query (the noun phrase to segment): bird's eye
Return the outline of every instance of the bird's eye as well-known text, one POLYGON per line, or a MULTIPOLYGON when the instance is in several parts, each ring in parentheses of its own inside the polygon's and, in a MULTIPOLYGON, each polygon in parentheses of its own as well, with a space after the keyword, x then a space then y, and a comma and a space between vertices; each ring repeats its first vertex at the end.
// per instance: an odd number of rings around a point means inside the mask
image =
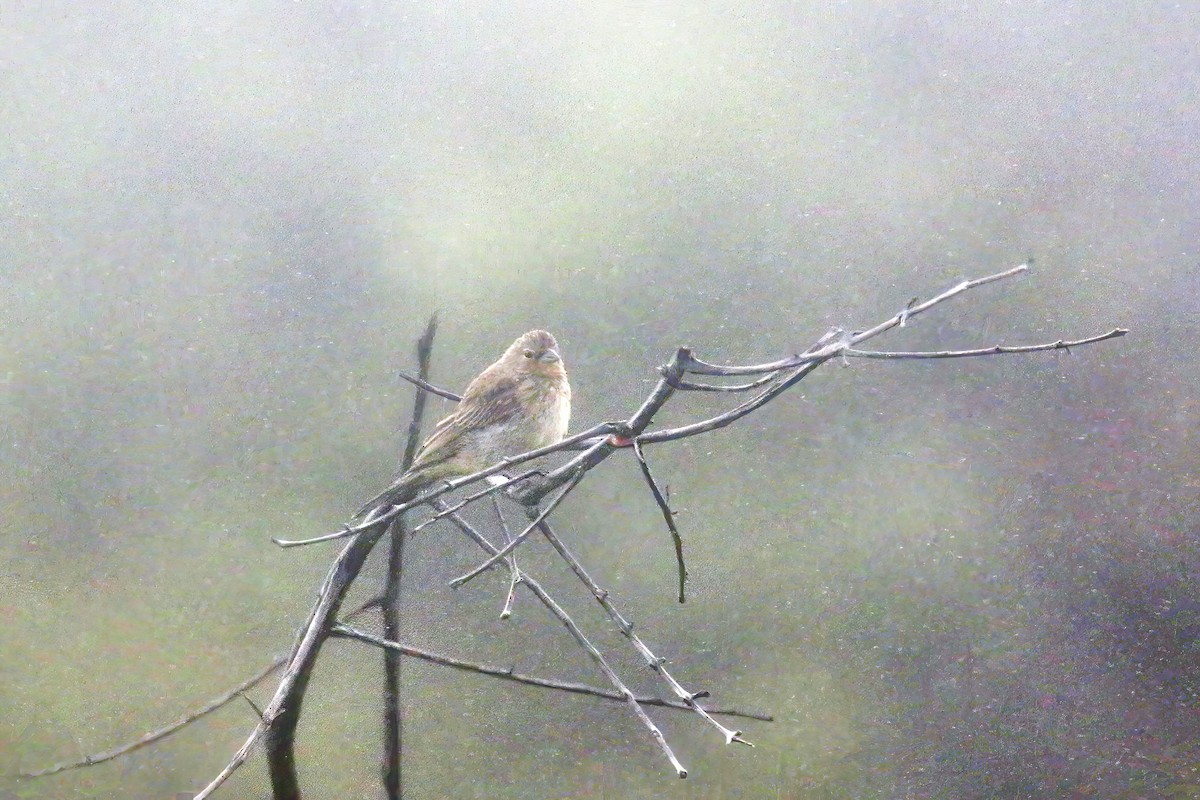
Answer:
POLYGON ((529 349, 525 349, 523 354, 525 358, 533 358, 534 354, 535 353, 531 350, 529 349))

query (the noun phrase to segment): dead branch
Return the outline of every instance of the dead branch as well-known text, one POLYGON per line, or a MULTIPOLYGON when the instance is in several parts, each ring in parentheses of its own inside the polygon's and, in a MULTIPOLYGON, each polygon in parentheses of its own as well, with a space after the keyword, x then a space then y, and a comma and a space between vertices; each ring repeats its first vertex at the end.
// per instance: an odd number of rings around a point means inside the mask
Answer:
MULTIPOLYGON (((351 639, 455 669, 482 674, 527 685, 585 695, 618 702, 628 702, 620 693, 580 683, 549 679, 517 672, 511 667, 504 668, 472 662, 428 651, 398 642, 385 639, 343 624, 337 624, 331 631, 331 635, 351 639)), ((643 706, 654 706, 684 711, 692 711, 691 707, 681 701, 664 699, 656 696, 638 695, 635 699, 643 706)), ((707 710, 711 713, 770 722, 775 719, 772 715, 735 708, 714 707, 707 710)))
POLYGON ((1016 346, 997 345, 992 347, 966 350, 932 351, 867 351, 847 348, 844 355, 851 357, 891 360, 914 359, 939 359, 973 357, 1007 354, 1022 354, 1045 351, 1064 350, 1070 353, 1070 348, 1077 347, 1123 336, 1129 332, 1125 329, 1117 328, 1104 334, 1072 341, 1059 340, 1052 343, 1016 346))
MULTIPOLYGON (((645 712, 637 698, 628 688, 574 621, 550 596, 534 578, 522 572, 520 583, 528 588, 567 629, 580 646, 591 656, 600 670, 630 706, 634 713, 647 729, 664 754, 679 778, 687 778, 687 771, 678 760, 661 732, 645 712)), ((458 514, 449 514, 449 519, 483 549, 494 555, 500 551, 458 514)), ((435 501, 435 507, 441 505, 440 501, 435 501)))
POLYGON ((176 721, 148 733, 137 739, 104 752, 86 756, 80 760, 59 763, 46 768, 30 772, 18 773, 15 777, 25 779, 42 777, 110 761, 167 738, 193 722, 225 706, 259 683, 285 663, 286 658, 280 657, 231 689, 186 714, 176 721))
POLYGON ((667 497, 659 487, 651 471, 648 463, 644 455, 640 441, 636 437, 633 441, 633 451, 649 488, 656 503, 659 507, 674 543, 676 554, 678 574, 678 603, 685 603, 685 584, 688 576, 684 559, 682 538, 674 521, 675 512, 670 508, 667 497))
MULTIPOLYGON (((285 547, 350 537, 321 586, 319 597, 300 633, 274 695, 251 734, 219 775, 196 798, 209 797, 246 759, 260 737, 265 740, 275 798, 299 798, 300 792, 293 756, 294 737, 309 676, 325 639, 332 635, 357 639, 386 649, 388 662, 397 668, 400 653, 424 658, 418 650, 397 642, 398 620, 379 638, 335 622, 342 599, 377 540, 389 529, 393 530, 392 570, 396 576, 383 597, 362 606, 395 609, 403 534, 393 525, 404 511, 423 505, 433 506, 436 519, 446 519, 472 538, 489 556, 478 568, 453 582, 457 586, 506 559, 512 574, 505 614, 511 611, 511 596, 517 584, 526 586, 567 630, 614 687, 615 692, 535 678, 440 656, 431 660, 459 669, 471 669, 526 683, 625 701, 654 739, 679 778, 688 774, 642 706, 656 704, 693 711, 720 732, 727 743, 746 743, 739 732, 725 727, 696 701, 708 693, 687 691, 666 669, 666 660, 655 655, 551 527, 549 518, 566 495, 594 468, 618 450, 631 448, 672 536, 680 569, 679 595, 682 602, 685 578, 681 539, 666 497, 650 471, 642 446, 681 439, 724 428, 769 403, 831 359, 852 357, 882 359, 938 359, 1065 350, 1126 335, 1124 328, 1082 339, 1034 345, 1000 345, 972 350, 913 352, 863 350, 856 347, 969 290, 1025 272, 1026 264, 996 274, 962 282, 925 302, 910 301, 900 312, 864 331, 830 331, 801 353, 761 364, 721 365, 700 360, 688 348, 680 348, 662 368, 654 388, 626 421, 600 423, 557 444, 511 456, 481 471, 448 480, 413 499, 321 537, 300 541, 274 540, 285 547), (670 688, 676 699, 639 698, 632 693, 585 634, 534 578, 520 570, 512 556, 515 550, 535 529, 548 541, 648 665, 670 688), (500 516, 506 542, 498 548, 456 513, 481 497, 491 497, 499 515, 498 489, 527 508, 532 523, 517 536, 510 536, 500 516), (657 413, 678 392, 755 393, 723 413, 673 428, 648 431, 657 413), (527 470, 514 478, 496 477, 516 466, 561 452, 582 450, 548 471, 527 470), (442 498, 448 493, 492 477, 492 485, 451 507, 442 498), (719 380, 739 376, 756 376, 747 383, 727 384, 719 380), (715 382, 688 380, 687 375, 715 378, 715 382), (553 493, 553 499, 540 511, 538 506, 553 493)), ((110 752, 28 775, 43 775, 107 760, 167 736, 192 720, 188 719, 110 752)), ((400 374, 419 388, 407 451, 413 453, 426 392, 457 401, 458 395, 428 383, 426 359, 420 377, 400 374)), ((398 796, 400 714, 392 693, 388 702, 396 720, 385 742, 394 761, 385 758, 385 782, 390 764, 398 770, 394 796, 398 796)), ((230 701, 278 666, 272 665, 192 718, 230 701)), ((389 691, 398 687, 398 672, 390 672, 389 691)), ((434 331, 432 322, 423 341, 427 349, 434 331)))
MULTIPOLYGON (((384 650, 384 699, 383 752, 381 775, 385 791, 390 800, 400 800, 402 793, 402 741, 403 727, 402 700, 400 695, 401 675, 401 660, 398 652, 384 650)), ((404 517, 400 516, 394 519, 389 527, 389 552, 384 594, 380 604, 385 638, 396 641, 401 634, 400 601, 404 546, 407 536, 404 517)), ((419 391, 415 393, 413 409, 408 425, 405 447, 399 466, 400 473, 410 467, 419 448, 421 427, 428 395, 428 391, 419 391)), ((420 381, 427 387, 434 339, 437 331, 438 317, 436 313, 430 317, 424 332, 417 342, 416 348, 420 381)))
MULTIPOLYGON (((515 554, 506 560, 510 568, 510 583, 504 606, 500 615, 500 619, 507 619, 511 616, 515 598, 516 588, 521 579, 521 574, 517 566, 515 554)), ((512 542, 512 536, 498 499, 494 493, 491 497, 492 504, 500 528, 504 536, 506 544, 512 542)))

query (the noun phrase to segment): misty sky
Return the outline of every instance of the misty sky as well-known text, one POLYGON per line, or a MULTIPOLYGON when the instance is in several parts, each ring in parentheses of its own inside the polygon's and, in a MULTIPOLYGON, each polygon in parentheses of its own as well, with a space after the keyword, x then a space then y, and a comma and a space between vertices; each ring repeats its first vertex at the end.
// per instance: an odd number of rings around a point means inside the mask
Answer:
MULTIPOLYGON (((429 314, 442 314, 433 378, 456 391, 531 326, 558 335, 575 390, 574 429, 633 412, 676 346, 715 361, 767 360, 800 350, 833 326, 862 329, 957 282, 1036 259, 1029 274, 956 300, 878 344, 895 350, 1027 344, 1131 328, 1130 337, 1063 354, 931 363, 828 365, 776 403, 727 431, 647 453, 678 501, 693 579, 687 605, 673 603, 673 550, 631 459, 612 459, 574 494, 561 513, 573 547, 679 673, 723 703, 769 710, 777 721, 743 725, 758 749, 727 751, 693 718, 655 713, 693 777, 679 787, 628 710, 415 665, 406 671, 409 797, 907 797, 1188 796, 1200 790, 1194 714, 1200 685, 1196 479, 1200 80, 1200 13, 1188 3, 319 3, 7 3, 0 16, 0 572, 0 775, 101 751, 178 717, 287 651, 334 551, 274 549, 268 537, 323 534, 389 480, 412 397, 398 377, 429 314)), ((593 668, 527 595, 510 622, 495 620, 506 588, 499 576, 454 593, 445 584, 479 559, 449 528, 417 537, 404 586, 411 643, 536 673, 599 682, 593 668)), ((377 653, 333 643, 307 699, 298 759, 310 796, 378 796, 377 653)), ((198 789, 222 767, 254 722, 248 709, 230 706, 164 743, 122 761, 14 787, 15 797, 169 796, 198 789)), ((551 554, 531 547, 529 562, 631 676, 647 677, 551 554)), ((681 398, 659 422, 680 423, 727 407, 729 397, 681 398)), ((263 796, 267 786, 261 756, 236 775, 225 796, 263 796)), ((382 580, 375 563, 360 594, 382 580)))

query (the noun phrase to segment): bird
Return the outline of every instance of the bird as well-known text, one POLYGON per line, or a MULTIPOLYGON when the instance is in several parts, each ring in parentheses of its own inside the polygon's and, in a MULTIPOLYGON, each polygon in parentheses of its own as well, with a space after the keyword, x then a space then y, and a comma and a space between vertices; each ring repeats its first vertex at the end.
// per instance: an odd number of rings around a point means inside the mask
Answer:
POLYGON ((554 336, 543 330, 531 330, 516 339, 499 358, 470 382, 454 412, 438 422, 434 432, 420 447, 410 467, 389 486, 361 507, 354 518, 361 518, 373 510, 406 503, 435 482, 483 470, 510 456, 557 443, 564 438, 570 421, 571 392, 564 363, 554 336))

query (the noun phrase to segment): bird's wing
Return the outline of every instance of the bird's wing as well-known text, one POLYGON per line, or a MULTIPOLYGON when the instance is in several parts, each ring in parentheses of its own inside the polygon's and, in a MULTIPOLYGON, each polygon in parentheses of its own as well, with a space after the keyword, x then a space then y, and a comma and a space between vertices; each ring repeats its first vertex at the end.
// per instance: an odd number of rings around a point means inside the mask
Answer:
POLYGON ((435 431, 421 447, 413 463, 413 468, 430 468, 450 458, 462 449, 465 435, 507 422, 521 415, 522 410, 515 378, 491 379, 483 382, 477 378, 468 388, 456 412, 439 422, 435 431))

